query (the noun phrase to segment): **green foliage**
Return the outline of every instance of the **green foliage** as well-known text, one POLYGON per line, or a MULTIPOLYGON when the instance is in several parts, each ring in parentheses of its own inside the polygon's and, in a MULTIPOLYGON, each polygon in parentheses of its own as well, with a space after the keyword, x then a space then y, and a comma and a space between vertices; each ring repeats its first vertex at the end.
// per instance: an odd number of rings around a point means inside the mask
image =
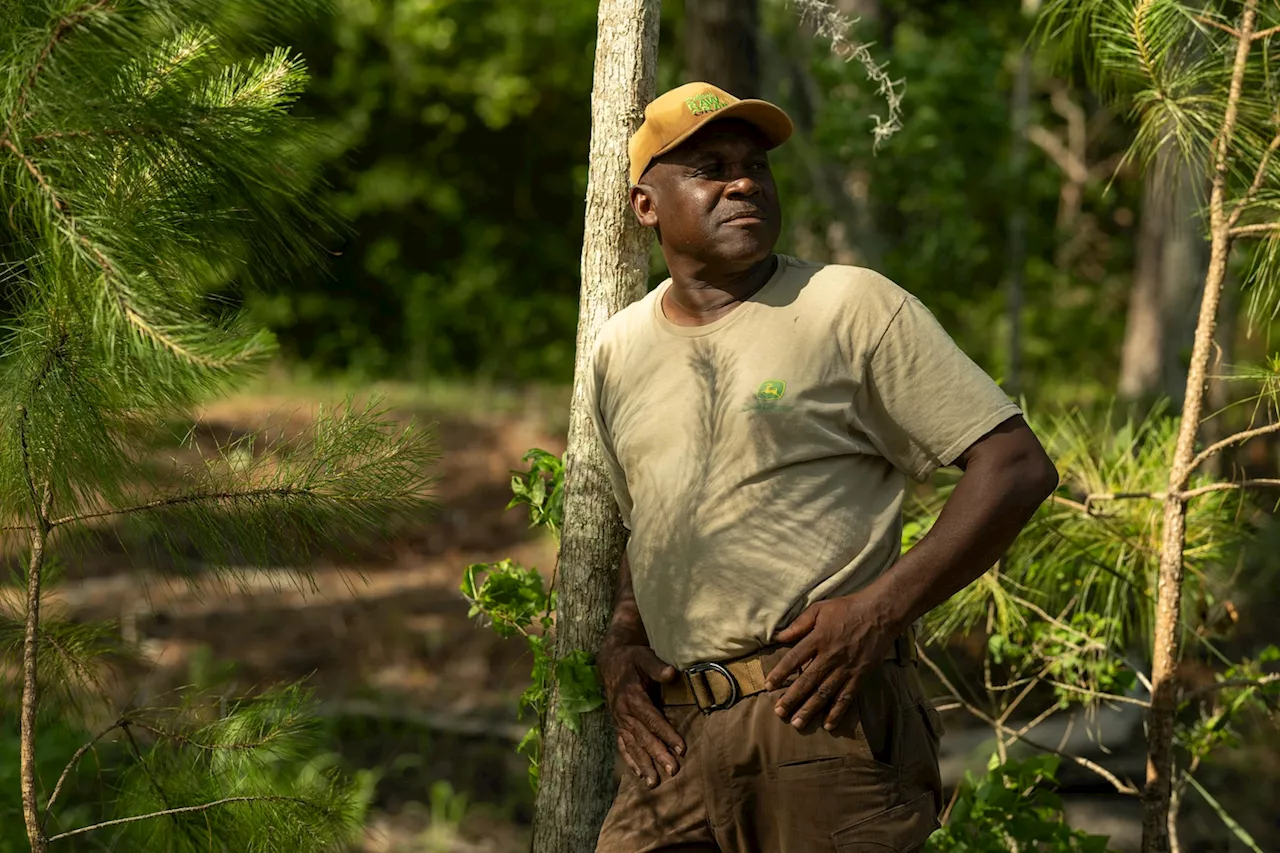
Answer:
MULTIPOLYGON (((1000 573, 990 573, 954 597, 930 617, 935 638, 974 627, 994 612, 996 632, 1022 637, 1014 642, 1029 647, 1040 640, 1023 634, 1039 616, 1028 612, 1019 598, 1069 622, 1086 619, 1087 634, 1107 648, 1120 652, 1149 642, 1154 619, 1154 592, 1159 559, 1162 503, 1150 496, 1162 493, 1167 483, 1167 465, 1176 439, 1177 421, 1159 407, 1144 417, 1121 418, 1110 412, 1096 423, 1077 411, 1033 423, 1057 467, 1062 481, 1056 499, 1044 504, 1003 560, 1000 573)), ((1241 494, 1227 491, 1200 497, 1189 504, 1186 523, 1186 595, 1199 598, 1211 596, 1222 583, 1217 568, 1248 539, 1249 531, 1241 519, 1241 494)), ((938 502, 950 492, 944 489, 937 497, 938 502)), ((1192 486, 1206 482, 1198 476, 1192 486)))
POLYGON ((1040 755, 1020 761, 1012 760, 1001 765, 993 755, 986 776, 978 778, 966 773, 944 827, 930 837, 925 849, 931 853, 1108 853, 1107 838, 1070 829, 1063 817, 1061 799, 1047 787, 1055 784, 1059 758, 1053 755, 1040 755))
POLYGON ((253 301, 255 315, 279 332, 289 352, 320 366, 369 373, 405 372, 410 378, 475 373, 491 377, 567 379, 571 376, 590 118, 589 91, 597 5, 589 0, 513 3, 496 0, 338 0, 330 17, 299 35, 301 49, 316 69, 316 81, 304 107, 329 140, 317 154, 335 203, 362 236, 331 244, 337 256, 332 276, 303 275, 253 301))
MULTIPOLYGON (((884 110, 879 94, 862 80, 858 66, 844 62, 795 26, 794 15, 765 11, 768 42, 776 53, 764 85, 799 121, 798 135, 772 155, 790 225, 787 249, 820 259, 854 258, 879 270, 922 299, 974 359, 995 373, 1008 369, 1006 295, 1001 286, 1009 277, 1008 235, 1011 219, 1021 211, 1027 217, 1022 387, 1034 390, 1038 400, 1104 396, 1114 377, 1132 271, 1133 215, 1140 186, 1130 174, 1097 173, 1082 189, 1080 216, 1068 222, 1060 213, 1064 178, 1060 166, 1033 145, 1020 172, 1014 158, 1010 88, 1030 24, 1016 3, 995 2, 926 4, 881 0, 881 15, 865 18, 854 30, 895 78, 906 80, 902 129, 876 151, 871 118, 884 110)), ((1127 144, 1127 127, 1098 113, 1093 97, 1036 63, 1031 84, 1030 125, 1065 137, 1056 104, 1068 99, 1090 120, 1088 160, 1102 163, 1127 144)))
MULTIPOLYGON (((23 823, 21 801, 17 795, 20 790, 20 743, 17 713, 4 713, 0 718, 0 789, 5 794, 0 797, 0 853, 29 853, 30 848, 23 823)), ((110 816, 100 797, 89 797, 84 789, 103 783, 114 784, 118 776, 117 751, 112 744, 103 744, 96 752, 99 766, 84 765, 71 778, 59 812, 65 826, 86 825, 110 816)), ((52 719, 38 731, 36 749, 39 777, 55 781, 76 751, 93 736, 82 727, 66 719, 52 719)))
POLYGON ((531 527, 546 526, 558 540, 563 518, 564 482, 564 465, 560 458, 546 451, 535 448, 526 453, 522 460, 531 464, 528 472, 513 472, 511 487, 514 496, 508 504, 507 510, 519 505, 528 505, 531 527))
POLYGON ((346 780, 323 756, 309 696, 296 686, 276 689, 237 704, 225 715, 204 723, 194 720, 182 734, 172 730, 183 714, 166 713, 162 720, 139 719, 129 726, 154 739, 149 747, 135 752, 136 761, 123 781, 116 809, 122 815, 145 814, 187 805, 227 801, 216 807, 127 824, 108 834, 119 849, 186 851, 276 851, 323 850, 353 840, 368 801, 367 779, 346 780))
MULTIPOLYGON (((600 708, 604 702, 602 688, 592 655, 578 648, 555 656, 551 637, 554 626, 555 591, 546 589, 541 572, 506 559, 495 563, 473 564, 465 569, 460 591, 471 605, 469 617, 484 616, 494 631, 504 638, 523 635, 533 655, 531 683, 520 698, 520 715, 531 712, 538 720, 516 747, 530 759, 530 784, 537 786, 541 751, 541 732, 553 688, 558 691, 557 718, 574 732, 579 730, 581 716, 600 708)), ((545 451, 533 449, 522 458, 531 464, 528 472, 515 472, 511 484, 514 496, 507 508, 527 504, 532 526, 546 526, 558 539, 563 515, 563 460, 545 451)))
POLYGON ((1208 694, 1209 701, 1187 702, 1194 707, 1194 717, 1176 730, 1177 743, 1187 750, 1194 762, 1206 758, 1217 748, 1241 746, 1239 724, 1245 719, 1274 717, 1280 697, 1280 680, 1273 674, 1269 679, 1264 669, 1266 664, 1280 661, 1280 648, 1273 645, 1265 648, 1253 659, 1229 667, 1217 677, 1217 682, 1224 685, 1208 694))
POLYGON ((1118 658, 1115 651, 1097 638, 1115 635, 1116 629, 1100 614, 1084 611, 1071 613, 1069 623, 1051 623, 1039 620, 1029 622, 1023 631, 991 634, 988 639, 988 651, 993 662, 1007 667, 1018 677, 1034 674, 1050 683, 1059 699, 1060 707, 1065 708, 1072 701, 1088 701, 1092 693, 1126 695, 1137 681, 1137 673, 1118 658), (1092 692, 1082 699, 1081 688, 1092 692))
MULTIPOLYGON (((1131 155, 1149 165, 1166 141, 1175 145, 1182 159, 1209 173, 1220 137, 1237 54, 1237 32, 1243 19, 1244 4, 1237 2, 1187 2, 1176 0, 1053 0, 1046 8, 1039 31, 1045 41, 1079 49, 1094 89, 1138 123, 1131 155)), ((1239 209, 1239 223, 1261 227, 1246 278, 1254 288, 1250 304, 1253 319, 1274 318, 1280 301, 1280 230, 1266 228, 1280 213, 1280 162, 1270 156, 1277 133, 1276 115, 1280 105, 1280 92, 1274 66, 1275 32, 1247 51, 1230 146, 1231 155, 1224 184, 1228 215, 1239 209)), ((1258 3, 1254 33, 1270 31, 1280 23, 1280 10, 1273 3, 1258 3)))
MULTIPOLYGON (((172 424, 192 423, 194 406, 250 377, 273 351, 272 338, 233 308, 235 295, 313 261, 334 219, 317 197, 304 153, 316 141, 311 127, 292 112, 307 75, 296 54, 262 45, 262 35, 323 9, 321 0, 199 2, 195 0, 0 0, 0 208, 0 274, 5 282, 0 339, 0 511, 22 572, 0 588, 0 667, 11 699, 10 674, 22 672, 23 633, 35 628, 41 690, 35 745, 50 742, 40 732, 78 731, 72 721, 115 718, 95 680, 106 654, 118 651, 111 627, 37 618, 26 606, 25 587, 48 590, 91 538, 87 529, 109 524, 129 550, 161 549, 180 566, 196 565, 234 580, 236 565, 309 565, 319 553, 375 540, 400 519, 422 515, 434 452, 429 434, 400 426, 374 406, 325 412, 291 436, 246 435, 206 453, 192 442, 174 459, 172 424)), ((178 709, 132 710, 99 737, 117 743, 112 823, 93 826, 100 813, 52 796, 62 762, 70 780, 83 774, 86 751, 37 753, 38 810, 48 836, 66 835, 77 849, 321 852, 349 839, 369 798, 368 779, 346 780, 316 749, 309 702, 299 688, 276 689, 220 713, 191 700, 178 709)))

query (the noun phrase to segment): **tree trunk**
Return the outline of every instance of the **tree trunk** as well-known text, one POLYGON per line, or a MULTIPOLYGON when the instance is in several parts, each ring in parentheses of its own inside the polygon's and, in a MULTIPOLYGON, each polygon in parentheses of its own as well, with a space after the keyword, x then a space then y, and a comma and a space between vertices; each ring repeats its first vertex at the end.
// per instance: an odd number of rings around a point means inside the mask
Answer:
POLYGON ((1162 393, 1177 405, 1182 402, 1186 377, 1185 361, 1195 335, 1194 306, 1206 274, 1207 254, 1200 214, 1203 197, 1203 164, 1186 162, 1171 142, 1159 152, 1144 179, 1144 197, 1133 283, 1122 352, 1118 393, 1126 400, 1145 400, 1162 393))
MULTIPOLYGON (((655 93, 660 0, 600 0, 593 86, 591 138, 574 388, 567 448, 564 520, 560 550, 556 655, 562 657, 575 648, 597 652, 611 615, 614 574, 626 541, 589 413, 584 409, 587 359, 605 319, 643 295, 647 287, 649 235, 637 222, 628 204, 628 142, 655 93)), ((591 853, 616 788, 614 732, 603 709, 583 716, 578 734, 557 720, 558 693, 553 691, 546 720, 532 844, 533 853, 591 853)))
POLYGON ((1142 853, 1169 853, 1171 847, 1168 821, 1172 786, 1174 733, 1178 688, 1176 669, 1181 653, 1181 596, 1184 577, 1183 559, 1187 500, 1183 494, 1190 479, 1218 310, 1231 246, 1226 197, 1231 142, 1235 128, 1244 75, 1257 13, 1257 0, 1247 0, 1238 29, 1238 42, 1228 99, 1214 153, 1214 168, 1209 207, 1211 251, 1185 389, 1182 415, 1166 491, 1153 644, 1152 702, 1148 717, 1148 754, 1144 805, 1142 853))
POLYGON ((1162 385, 1164 334, 1163 315, 1161 309, 1161 277, 1166 214, 1164 208, 1168 194, 1159 175, 1159 157, 1144 178, 1144 194, 1136 250, 1136 255, 1121 357, 1118 391, 1121 398, 1134 401, 1152 397, 1162 385))
POLYGON ((707 82, 720 87, 740 98, 761 97, 759 46, 759 0, 685 0, 684 47, 684 62, 688 79, 707 82))
MULTIPOLYGON (((35 527, 28 570, 23 655, 23 684, 20 715, 20 782, 24 821, 32 853, 46 853, 48 842, 42 826, 39 811, 36 771, 36 718, 38 710, 38 672, 39 614, 44 556, 49 531, 48 518, 51 490, 46 484, 43 497, 33 508, 35 512, 35 527)), ((26 442, 24 433, 21 443, 25 454, 26 442)))
MULTIPOLYGON (((1006 366, 1005 389, 1014 397, 1021 391, 1022 353, 1022 321, 1026 256, 1027 213, 1025 203, 1019 198, 1015 198, 1009 217, 1006 252, 1006 318, 1008 325, 1008 357, 1006 366)), ((1010 104, 1010 114, 1012 129, 1011 152, 1011 171, 1016 184, 1024 183, 1027 160, 1027 129, 1029 122, 1033 64, 1033 46, 1028 42, 1021 48, 1010 104)), ((1021 0, 1023 16, 1030 22, 1039 12, 1042 0, 1021 0)))

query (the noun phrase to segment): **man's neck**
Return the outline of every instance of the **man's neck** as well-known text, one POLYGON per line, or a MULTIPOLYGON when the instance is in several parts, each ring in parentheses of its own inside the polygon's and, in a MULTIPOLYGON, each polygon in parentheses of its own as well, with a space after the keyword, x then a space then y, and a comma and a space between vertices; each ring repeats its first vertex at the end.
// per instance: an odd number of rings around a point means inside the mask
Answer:
POLYGON ((665 292, 662 309, 669 320, 679 325, 706 325, 727 314, 762 288, 770 279, 776 270, 778 262, 777 256, 771 253, 768 257, 746 269, 725 273, 718 273, 705 267, 668 262, 673 285, 665 292))

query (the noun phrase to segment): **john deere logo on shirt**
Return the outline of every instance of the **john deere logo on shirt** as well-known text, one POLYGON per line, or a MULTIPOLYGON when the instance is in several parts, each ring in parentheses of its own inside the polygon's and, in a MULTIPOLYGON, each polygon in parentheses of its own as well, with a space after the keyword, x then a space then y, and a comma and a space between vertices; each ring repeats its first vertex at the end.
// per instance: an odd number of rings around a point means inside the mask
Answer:
POLYGON ((762 402, 773 402, 779 400, 784 396, 786 388, 786 382, 779 380, 767 380, 760 385, 756 393, 756 398, 762 402))
POLYGON ((706 93, 685 99, 685 104, 694 116, 698 116, 710 112, 718 110, 730 104, 719 98, 719 96, 713 93, 706 93))
POLYGON ((759 385, 756 391, 745 407, 743 411, 766 412, 777 412, 790 411, 792 406, 784 405, 780 402, 786 393, 786 382, 781 380, 766 380, 759 385))

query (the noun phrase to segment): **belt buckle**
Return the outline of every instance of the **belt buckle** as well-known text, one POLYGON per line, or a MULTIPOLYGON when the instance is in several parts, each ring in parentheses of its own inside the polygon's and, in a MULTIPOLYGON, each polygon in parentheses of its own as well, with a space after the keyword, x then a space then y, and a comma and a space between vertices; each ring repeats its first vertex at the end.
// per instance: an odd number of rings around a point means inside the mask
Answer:
MULTIPOLYGON (((692 676, 708 672, 713 672, 723 677, 728 683, 730 687, 730 697, 726 702, 712 705, 701 709, 704 714, 709 714, 715 711, 728 709, 736 704, 741 697, 740 686, 735 678, 726 667, 719 663, 711 662, 691 665, 685 672, 686 678, 696 701, 698 692, 693 687, 692 676)), ((714 699, 714 693, 708 685, 708 691, 714 699)))

